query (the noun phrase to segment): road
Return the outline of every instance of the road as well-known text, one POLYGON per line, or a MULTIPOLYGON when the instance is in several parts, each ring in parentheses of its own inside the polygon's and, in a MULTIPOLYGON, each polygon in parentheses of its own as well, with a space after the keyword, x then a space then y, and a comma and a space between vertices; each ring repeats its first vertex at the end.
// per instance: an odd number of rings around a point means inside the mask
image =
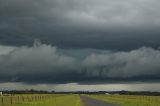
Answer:
POLYGON ((102 101, 98 100, 85 96, 83 96, 81 95, 80 97, 85 106, 119 106, 114 104, 113 104, 102 101))

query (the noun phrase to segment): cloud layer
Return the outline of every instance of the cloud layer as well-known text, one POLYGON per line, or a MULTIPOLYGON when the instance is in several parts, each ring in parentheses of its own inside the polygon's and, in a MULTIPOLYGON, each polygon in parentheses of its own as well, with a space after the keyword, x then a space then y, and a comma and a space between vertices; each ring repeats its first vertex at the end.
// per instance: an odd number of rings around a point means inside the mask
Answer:
POLYGON ((0 0, 0 75, 0 82, 14 82, 37 83, 64 83, 75 82, 82 83, 93 82, 134 81, 159 81, 160 77, 160 67, 158 63, 160 62, 160 50, 158 49, 160 44, 160 29, 159 31, 160 23, 160 6, 159 8, 160 1, 156 0, 111 0, 44 0, 0 0), (34 39, 40 39, 43 43, 36 41, 33 46, 34 39))
POLYGON ((160 17, 159 8, 160 1, 156 0, 137 0, 139 1, 131 0, 80 0, 66 0, 68 1, 60 0, 25 0, 0 0, 0 44, 7 45, 19 45, 17 46, 26 45, 31 45, 35 38, 41 39, 43 42, 55 45, 62 48, 86 48, 101 49, 124 50, 130 50, 138 48, 142 46, 150 46, 155 48, 159 47, 160 43, 158 39, 160 39, 159 35, 160 33, 159 29, 160 23, 160 17))
POLYGON ((88 49, 82 50, 79 56, 78 50, 74 50, 58 49, 53 46, 45 44, 41 44, 40 42, 36 41, 32 47, 25 46, 17 47, 12 50, 7 54, 0 54, 0 82, 13 82, 36 83, 68 83, 75 82, 84 83, 91 82, 89 83, 102 82, 110 82, 112 81, 117 82, 126 80, 127 81, 160 81, 160 65, 159 67, 160 59, 160 51, 149 47, 145 47, 127 52, 118 52, 120 51, 115 52, 107 50, 92 50, 88 49))

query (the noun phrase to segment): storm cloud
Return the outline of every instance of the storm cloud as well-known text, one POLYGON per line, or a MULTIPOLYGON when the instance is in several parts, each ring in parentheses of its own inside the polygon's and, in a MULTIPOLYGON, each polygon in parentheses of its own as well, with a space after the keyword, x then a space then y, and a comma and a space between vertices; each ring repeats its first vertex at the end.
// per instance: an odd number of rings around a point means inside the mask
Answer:
POLYGON ((156 0, 137 0, 139 1, 131 0, 80 0, 66 0, 33 0, 0 0, 0 44, 7 45, 12 45, 16 46, 29 45, 31 46, 35 38, 39 38, 42 42, 54 45, 61 48, 71 48, 69 49, 77 48, 75 49, 84 48, 100 49, 121 50, 130 50, 139 48, 143 46, 149 46, 153 48, 158 48, 160 44, 159 40, 160 38, 160 32, 159 28, 160 24, 160 17, 159 8, 160 1, 156 0))
POLYGON ((77 50, 72 50, 60 49, 50 45, 45 44, 41 44, 39 41, 35 41, 34 45, 30 47, 26 46, 11 48, 14 49, 5 54, 0 54, 0 82, 13 82, 36 83, 69 83, 73 82, 84 83, 90 82, 91 83, 99 82, 103 83, 112 81, 116 82, 123 81, 143 81, 141 82, 150 81, 159 81, 160 71, 160 65, 159 67, 160 59, 160 51, 149 47, 144 47, 134 50, 128 52, 124 52, 107 50, 97 50, 85 49, 81 50, 81 55, 80 57, 77 50))
POLYGON ((76 83, 80 84, 101 83, 112 83, 116 82, 131 83, 128 81, 137 82, 160 82, 160 49, 159 51, 160 43, 160 13, 159 0, 91 0, 0 0, 0 83, 14 83, 45 84, 76 83))

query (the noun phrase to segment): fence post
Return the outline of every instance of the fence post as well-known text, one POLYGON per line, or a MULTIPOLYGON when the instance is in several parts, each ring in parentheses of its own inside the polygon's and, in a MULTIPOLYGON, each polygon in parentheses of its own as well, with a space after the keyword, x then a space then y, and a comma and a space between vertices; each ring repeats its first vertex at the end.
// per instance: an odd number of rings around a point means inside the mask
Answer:
POLYGON ((36 96, 34 96, 34 101, 36 101, 36 96))
POLYGON ((57 104, 56 97, 54 98, 55 100, 55 106, 57 106, 57 104))
POLYGON ((10 99, 11 104, 13 104, 13 100, 11 99, 13 99, 11 94, 10 99))
POLYGON ((1 102, 2 106, 4 104, 4 100, 2 95, 1 101, 2 103, 1 102))
POLYGON ((19 96, 18 95, 18 105, 20 102, 19 96))
POLYGON ((22 100, 24 103, 25 99, 24 101, 24 96, 22 96, 22 100))
POLYGON ((27 95, 27 102, 29 102, 29 97, 27 95))
POLYGON ((30 101, 34 101, 34 97, 33 94, 31 98, 32 100, 30 101))

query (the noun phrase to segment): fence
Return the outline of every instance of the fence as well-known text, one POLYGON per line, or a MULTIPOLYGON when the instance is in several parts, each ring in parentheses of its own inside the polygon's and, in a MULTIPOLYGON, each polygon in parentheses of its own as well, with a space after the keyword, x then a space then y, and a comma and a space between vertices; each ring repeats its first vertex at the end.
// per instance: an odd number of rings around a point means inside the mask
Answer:
POLYGON ((0 106, 6 105, 19 104, 24 102, 28 102, 39 101, 49 99, 55 97, 55 95, 48 95, 43 94, 39 95, 19 95, 11 96, 13 95, 9 96, 0 96, 0 106))

